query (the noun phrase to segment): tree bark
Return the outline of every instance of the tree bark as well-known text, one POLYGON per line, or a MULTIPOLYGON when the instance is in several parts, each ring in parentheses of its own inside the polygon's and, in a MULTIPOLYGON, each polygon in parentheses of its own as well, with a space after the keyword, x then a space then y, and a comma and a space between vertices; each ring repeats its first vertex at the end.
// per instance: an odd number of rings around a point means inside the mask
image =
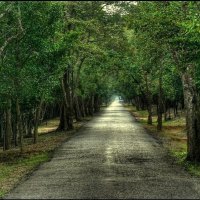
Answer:
POLYGON ((17 132, 18 134, 16 135, 19 135, 20 151, 22 154, 23 150, 23 134, 22 121, 20 107, 18 97, 16 100, 16 106, 17 120, 16 124, 17 126, 17 132))
POLYGON ((33 110, 31 110, 30 112, 29 110, 27 122, 28 130, 28 134, 27 132, 28 135, 26 136, 30 138, 33 137, 34 123, 34 119, 33 110))
POLYGON ((88 103, 89 103, 88 97, 84 99, 84 111, 87 117, 89 114, 88 107, 88 103))
POLYGON ((71 97, 69 83, 69 73, 67 72, 66 71, 62 79, 61 80, 61 85, 64 98, 64 104, 62 108, 62 111, 60 117, 60 127, 59 125, 60 130, 68 130, 73 129, 73 107, 71 97))
POLYGON ((4 113, 1 113, 0 116, 0 140, 2 140, 4 135, 4 113))
POLYGON ((4 148, 5 146, 5 150, 9 150, 11 145, 12 128, 12 124, 11 120, 12 116, 11 109, 11 99, 8 99, 8 102, 6 110, 6 125, 5 136, 4 136, 5 138, 4 143, 5 141, 4 148))
POLYGON ((94 97, 92 94, 89 99, 88 107, 89 115, 93 116, 94 112, 94 97))
POLYGON ((192 75, 190 71, 192 69, 188 68, 184 74, 182 74, 182 78, 184 97, 184 103, 186 110, 186 117, 187 137, 187 159, 192 161, 199 162, 200 160, 200 100, 198 92, 197 94, 197 89, 192 75))
POLYGON ((36 109, 35 117, 34 130, 34 144, 36 144, 38 140, 38 129, 40 116, 42 108, 43 100, 40 100, 40 102, 36 109))
POLYGON ((84 101, 83 97, 79 97, 79 101, 80 109, 82 117, 85 117, 86 116, 85 109, 84 101))
POLYGON ((167 121, 167 109, 168 111, 167 101, 165 99, 164 106, 164 121, 167 121))
POLYGON ((12 113, 12 131, 11 144, 13 142, 16 148, 17 145, 18 147, 17 134, 17 129, 16 125, 17 123, 16 119, 16 115, 12 113))
POLYGON ((65 94, 65 101, 66 109, 67 119, 69 131, 70 130, 74 128, 73 125, 73 109, 72 96, 71 92, 70 83, 69 84, 70 80, 69 81, 70 77, 70 73, 68 69, 64 75, 63 80, 63 90, 65 94))
POLYGON ((76 121, 82 121, 82 119, 80 118, 82 118, 79 104, 78 99, 78 98, 75 94, 74 96, 74 105, 75 115, 76 121))
POLYGON ((66 109, 65 103, 63 102, 60 109, 60 122, 57 130, 62 131, 62 130, 67 131, 69 129, 68 126, 67 118, 66 109))
POLYGON ((145 78, 146 90, 146 95, 147 105, 148 115, 148 119, 147 123, 151 125, 152 125, 152 96, 149 89, 149 86, 147 74, 145 74, 145 78))
POLYGON ((158 102, 158 108, 157 113, 158 117, 157 122, 158 120, 157 129, 159 131, 163 130, 162 129, 162 115, 163 109, 162 94, 162 69, 160 69, 159 76, 159 87, 158 102))
POLYGON ((137 96, 136 95, 135 100, 136 110, 139 111, 140 110, 139 99, 138 101, 139 97, 137 96))
POLYGON ((97 93, 94 97, 94 112, 99 112, 100 111, 100 107, 99 96, 97 93))
POLYGON ((1 125, 1 131, 0 129, 1 133, 1 139, 3 146, 3 150, 5 150, 5 130, 6 126, 5 121, 6 115, 5 117, 5 113, 4 110, 1 116, 1 123, 0 121, 1 125))

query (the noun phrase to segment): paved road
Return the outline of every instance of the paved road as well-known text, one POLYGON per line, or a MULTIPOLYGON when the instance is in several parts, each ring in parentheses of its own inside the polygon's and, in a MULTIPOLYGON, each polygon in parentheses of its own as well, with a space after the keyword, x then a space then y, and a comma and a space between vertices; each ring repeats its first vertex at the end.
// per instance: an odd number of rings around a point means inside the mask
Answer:
POLYGON ((55 154, 52 160, 44 164, 25 181, 18 186, 6 197, 18 199, 23 198, 40 199, 44 198, 48 199, 52 198, 77 199, 88 199, 119 198, 123 199, 128 198, 160 198, 200 198, 200 179, 191 176, 170 161, 165 151, 156 140, 146 133, 144 129, 136 122, 127 110, 115 100, 103 113, 96 117, 88 123, 72 138, 61 146, 55 154))

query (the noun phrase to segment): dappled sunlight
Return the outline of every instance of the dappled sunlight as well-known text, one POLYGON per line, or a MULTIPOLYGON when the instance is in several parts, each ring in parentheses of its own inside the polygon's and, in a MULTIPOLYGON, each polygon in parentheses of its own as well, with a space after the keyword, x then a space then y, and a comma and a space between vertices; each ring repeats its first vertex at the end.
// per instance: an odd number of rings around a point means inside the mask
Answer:
POLYGON ((59 118, 55 118, 44 122, 40 125, 39 124, 38 132, 39 134, 43 134, 54 131, 58 128, 59 122, 59 118))

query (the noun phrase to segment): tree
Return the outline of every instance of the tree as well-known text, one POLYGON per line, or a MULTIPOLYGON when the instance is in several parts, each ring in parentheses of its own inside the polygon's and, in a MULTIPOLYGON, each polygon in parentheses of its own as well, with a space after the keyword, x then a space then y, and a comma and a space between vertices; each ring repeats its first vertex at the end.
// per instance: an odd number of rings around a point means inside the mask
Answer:
MULTIPOLYGON (((159 47, 163 46, 173 63, 181 77, 182 81, 186 114, 188 141, 188 159, 194 161, 199 161, 199 131, 199 104, 197 84, 196 80, 198 79, 196 75, 198 70, 196 70, 199 62, 198 58, 199 52, 199 32, 196 30, 199 25, 199 3, 197 2, 138 2, 138 4, 130 6, 128 10, 135 11, 130 14, 134 30, 144 33, 148 38, 147 42, 151 41, 159 47)), ((162 69, 164 64, 168 62, 167 56, 163 54, 160 60, 162 64, 160 66, 159 86, 162 86, 163 76, 162 69)), ((159 111, 161 106, 161 96, 162 87, 160 87, 159 92, 158 104, 159 111)), ((158 122, 161 121, 161 112, 160 112, 158 122)), ((158 129, 162 128, 159 124, 158 129)), ((159 56, 158 52, 154 51, 159 56)))

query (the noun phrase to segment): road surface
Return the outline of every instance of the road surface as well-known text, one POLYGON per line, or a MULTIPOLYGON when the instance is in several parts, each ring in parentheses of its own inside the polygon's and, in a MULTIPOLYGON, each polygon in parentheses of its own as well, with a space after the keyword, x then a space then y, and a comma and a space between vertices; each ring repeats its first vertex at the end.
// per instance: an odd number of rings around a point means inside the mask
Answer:
POLYGON ((158 141, 151 136, 147 134, 140 124, 137 123, 131 115, 118 101, 114 101, 108 108, 89 122, 73 136, 70 140, 65 143, 55 152, 54 156, 50 162, 45 163, 26 180, 20 184, 5 197, 11 199, 29 198, 32 199, 56 199, 60 198, 67 199, 114 199, 118 198, 123 199, 129 198, 134 199, 165 198, 200 198, 200 179, 193 177, 178 166, 170 161, 165 149, 160 145, 158 141))

